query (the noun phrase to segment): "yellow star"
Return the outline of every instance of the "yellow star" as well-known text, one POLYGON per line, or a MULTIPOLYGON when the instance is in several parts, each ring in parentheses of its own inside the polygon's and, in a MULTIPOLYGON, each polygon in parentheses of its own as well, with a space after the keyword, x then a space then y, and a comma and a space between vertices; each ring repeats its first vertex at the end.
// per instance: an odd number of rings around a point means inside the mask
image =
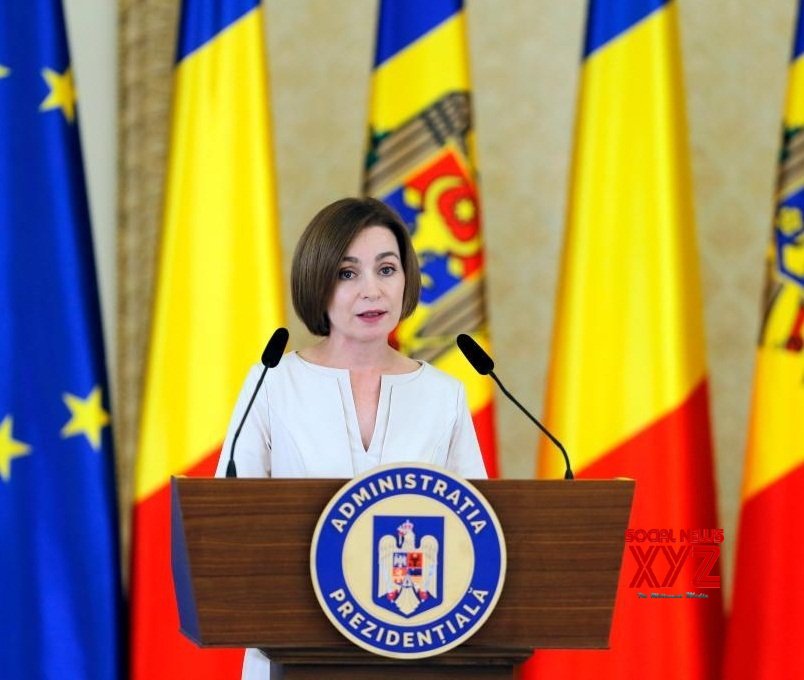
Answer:
POLYGON ((101 388, 96 386, 84 400, 66 392, 63 396, 64 401, 71 413, 71 418, 61 430, 62 438, 78 435, 84 435, 96 451, 100 449, 101 432, 104 426, 110 422, 109 414, 103 409, 101 401, 101 388))
POLYGON ((11 72, 9 68, 4 66, 0 63, 0 79, 7 77, 11 72))
POLYGON ((77 94, 74 85, 71 69, 68 67, 62 75, 50 69, 46 68, 41 71, 43 77, 50 89, 49 93, 45 100, 40 104, 40 111, 46 111, 56 109, 61 109, 67 120, 72 123, 75 116, 75 105, 77 98, 77 94))
POLYGON ((12 436, 13 422, 11 415, 7 415, 0 424, 0 477, 5 481, 10 480, 10 474, 11 462, 14 458, 26 455, 30 452, 30 447, 22 442, 14 440, 12 436))

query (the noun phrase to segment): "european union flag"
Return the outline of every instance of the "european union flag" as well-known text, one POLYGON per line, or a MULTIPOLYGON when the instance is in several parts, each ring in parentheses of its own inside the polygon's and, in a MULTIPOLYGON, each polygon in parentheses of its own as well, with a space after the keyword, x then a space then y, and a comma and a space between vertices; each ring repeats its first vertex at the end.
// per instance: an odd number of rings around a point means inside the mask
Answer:
POLYGON ((121 652, 121 599, 114 466, 98 296, 76 113, 76 95, 60 0, 0 2, 0 675, 4 678, 118 678, 121 652))

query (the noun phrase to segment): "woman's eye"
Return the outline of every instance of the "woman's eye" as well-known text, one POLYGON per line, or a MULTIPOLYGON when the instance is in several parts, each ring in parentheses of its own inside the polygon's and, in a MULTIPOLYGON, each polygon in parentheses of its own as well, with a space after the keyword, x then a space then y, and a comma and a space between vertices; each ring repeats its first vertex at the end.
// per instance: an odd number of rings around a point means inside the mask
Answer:
POLYGON ((348 280, 352 279, 356 275, 354 271, 346 269, 338 271, 338 278, 341 280, 348 280))
POLYGON ((389 265, 385 265, 379 269, 379 273, 384 276, 389 276, 396 272, 396 267, 389 265))

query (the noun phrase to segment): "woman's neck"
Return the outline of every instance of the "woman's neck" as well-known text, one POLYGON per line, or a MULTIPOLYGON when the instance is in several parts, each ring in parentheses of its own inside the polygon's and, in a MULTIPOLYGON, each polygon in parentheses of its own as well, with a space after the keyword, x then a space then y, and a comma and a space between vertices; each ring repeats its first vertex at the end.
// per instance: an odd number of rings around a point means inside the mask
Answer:
POLYGON ((358 343, 340 340, 331 337, 327 337, 317 344, 305 349, 300 352, 301 357, 317 364, 329 367, 346 369, 359 372, 395 373, 411 371, 418 367, 417 363, 401 354, 385 343, 358 343))

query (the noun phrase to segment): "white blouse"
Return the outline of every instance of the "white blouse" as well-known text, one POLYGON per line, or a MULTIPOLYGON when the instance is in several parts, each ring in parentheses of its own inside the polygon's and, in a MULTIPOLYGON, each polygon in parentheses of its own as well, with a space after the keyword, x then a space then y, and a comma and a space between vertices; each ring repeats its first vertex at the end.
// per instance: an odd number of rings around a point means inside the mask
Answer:
MULTIPOLYGON (((437 464, 465 478, 485 478, 486 474, 462 383, 425 362, 412 373, 382 376, 375 426, 368 450, 363 447, 348 370, 325 367, 306 362, 295 351, 285 355, 278 366, 268 371, 237 441, 235 460, 238 477, 266 477, 351 478, 379 465, 410 462, 437 464)), ((216 472, 217 476, 225 475, 233 437, 263 368, 258 365, 250 370, 235 407, 216 472)))
MULTIPOLYGON (((268 371, 237 441, 235 460, 238 477, 268 477, 351 478, 378 466, 392 463, 421 462, 438 465, 466 478, 487 478, 462 383, 425 362, 414 372, 396 375, 383 375, 374 430, 368 450, 363 446, 348 370, 320 366, 304 361, 295 351, 285 355, 278 366, 268 371)), ((233 437, 264 367, 256 365, 250 371, 236 403, 215 475, 225 477, 233 437)), ((245 655, 242 680, 270 680, 270 662, 258 649, 248 649, 245 655)))

